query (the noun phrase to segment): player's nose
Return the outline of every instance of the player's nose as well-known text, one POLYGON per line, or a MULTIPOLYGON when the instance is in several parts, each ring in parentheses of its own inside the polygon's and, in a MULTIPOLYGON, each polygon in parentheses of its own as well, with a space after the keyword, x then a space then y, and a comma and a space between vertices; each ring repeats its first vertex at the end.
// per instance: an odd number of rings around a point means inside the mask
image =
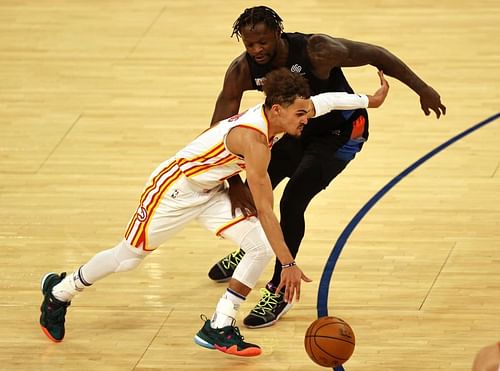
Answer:
POLYGON ((251 50, 249 52, 252 56, 256 56, 257 55, 262 54, 263 50, 264 50, 262 46, 260 45, 254 45, 256 46, 252 46, 251 50))

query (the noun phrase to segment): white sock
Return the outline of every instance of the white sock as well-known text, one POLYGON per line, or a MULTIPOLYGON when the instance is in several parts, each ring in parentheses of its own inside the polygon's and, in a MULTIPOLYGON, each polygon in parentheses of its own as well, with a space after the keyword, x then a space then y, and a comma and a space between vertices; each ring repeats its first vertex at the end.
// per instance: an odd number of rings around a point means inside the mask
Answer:
POLYGON ((84 267, 85 266, 81 266, 78 270, 72 273, 72 275, 74 283, 76 290, 81 291, 86 287, 90 286, 93 284, 89 282, 83 277, 82 271, 84 267))
POLYGON ((243 303, 246 299, 245 297, 240 294, 229 288, 228 288, 225 293, 222 297, 223 298, 230 300, 233 304, 235 309, 238 311, 241 303, 243 303))
POLYGON ((211 324, 211 328, 220 328, 228 326, 233 325, 236 320, 237 315, 240 305, 245 299, 245 298, 232 290, 228 289, 221 298, 218 303, 215 311, 212 317, 211 324))
POLYGON ((67 302, 71 301, 74 296, 79 292, 83 290, 83 288, 77 288, 73 275, 73 273, 67 275, 62 281, 53 287, 52 292, 53 296, 58 300, 63 302, 67 302))

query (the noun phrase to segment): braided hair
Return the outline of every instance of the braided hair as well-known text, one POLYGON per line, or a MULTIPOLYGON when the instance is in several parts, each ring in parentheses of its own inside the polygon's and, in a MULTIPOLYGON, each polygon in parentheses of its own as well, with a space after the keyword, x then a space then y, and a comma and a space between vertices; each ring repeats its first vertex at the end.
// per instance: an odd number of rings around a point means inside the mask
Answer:
POLYGON ((256 25, 260 23, 264 23, 268 28, 274 31, 281 33, 284 29, 281 17, 272 9, 268 7, 264 6, 256 6, 258 7, 247 8, 238 18, 233 25, 233 30, 231 36, 232 38, 235 34, 238 41, 241 36, 241 29, 246 26, 250 26, 252 30, 256 25))

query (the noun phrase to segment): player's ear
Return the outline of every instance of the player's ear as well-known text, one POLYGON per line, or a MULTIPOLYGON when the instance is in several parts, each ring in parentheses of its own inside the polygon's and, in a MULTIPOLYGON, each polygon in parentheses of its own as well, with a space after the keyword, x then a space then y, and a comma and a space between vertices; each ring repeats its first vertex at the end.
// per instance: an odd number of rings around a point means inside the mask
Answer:
POLYGON ((278 104, 274 104, 271 108, 271 112, 274 114, 279 116, 281 112, 282 108, 282 106, 278 104))

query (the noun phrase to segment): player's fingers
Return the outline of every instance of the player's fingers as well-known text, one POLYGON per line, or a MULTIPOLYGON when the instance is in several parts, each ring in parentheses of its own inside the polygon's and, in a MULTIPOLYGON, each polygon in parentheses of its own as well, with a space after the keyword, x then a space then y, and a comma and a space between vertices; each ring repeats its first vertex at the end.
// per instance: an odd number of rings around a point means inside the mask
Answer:
POLYGON ((251 211, 248 207, 244 207, 241 209, 242 211, 243 216, 247 217, 251 215, 251 211))
MULTIPOLYGON (((290 303, 290 292, 291 290, 290 285, 286 285, 288 286, 285 289, 285 293, 284 298, 285 302, 290 303)), ((278 292, 280 291, 275 291, 278 292)))
POLYGON ((440 104, 439 107, 442 111, 444 116, 445 114, 446 116, 446 107, 442 104, 440 104))
MULTIPOLYGON (((276 289, 276 293, 280 293, 282 289, 284 286, 283 282, 280 282, 280 283, 276 289)), ((286 294, 286 289, 285 291, 285 296, 286 294)))
POLYGON ((439 108, 435 108, 433 107, 431 108, 435 113, 437 118, 439 119, 441 115, 441 110, 440 112, 439 108))
POLYGON ((302 278, 301 276, 302 280, 304 280, 306 282, 312 282, 312 279, 311 279, 303 273, 302 274, 302 278))

